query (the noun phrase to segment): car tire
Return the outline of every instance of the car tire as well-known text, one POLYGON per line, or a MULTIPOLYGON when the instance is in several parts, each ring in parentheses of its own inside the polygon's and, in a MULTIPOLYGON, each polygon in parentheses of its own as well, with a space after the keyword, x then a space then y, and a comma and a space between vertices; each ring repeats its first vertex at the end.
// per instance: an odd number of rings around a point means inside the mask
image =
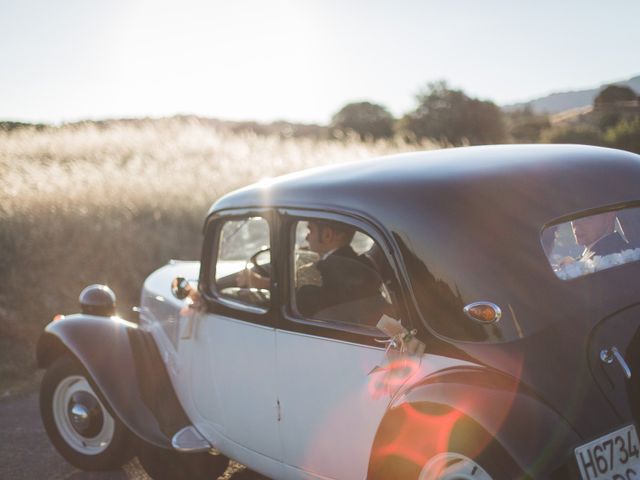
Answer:
POLYGON ((70 355, 62 355, 46 371, 41 384, 40 393, 40 412, 46 432, 57 451, 72 465, 82 470, 97 471, 118 469, 132 457, 132 450, 130 441, 131 435, 124 425, 107 410, 89 381, 89 375, 78 361, 70 355))
POLYGON ((154 446, 142 441, 138 447, 138 460, 148 475, 154 480, 179 480, 183 479, 196 480, 214 480, 223 474, 228 467, 229 459, 221 454, 212 454, 207 452, 189 453, 184 453, 173 450, 165 449, 154 446))
POLYGON ((447 438, 446 447, 436 453, 417 452, 413 449, 410 455, 391 455, 378 464, 378 468, 370 478, 380 480, 390 478, 406 480, 497 480, 522 478, 522 473, 513 460, 491 435, 471 420, 463 417, 456 421, 455 425, 448 434, 443 437, 441 432, 424 432, 425 435, 432 435, 447 438))
POLYGON ((487 432, 471 420, 464 417, 457 421, 451 433, 447 451, 434 455, 425 462, 417 476, 417 480, 462 480, 466 479, 483 480, 499 480, 507 478, 514 478, 513 463, 506 453, 487 432))
POLYGON ((480 464, 480 462, 468 457, 461 453, 454 451, 448 451, 433 456, 422 468, 418 476, 418 480, 486 480, 494 480, 499 477, 494 477, 485 470, 480 464))

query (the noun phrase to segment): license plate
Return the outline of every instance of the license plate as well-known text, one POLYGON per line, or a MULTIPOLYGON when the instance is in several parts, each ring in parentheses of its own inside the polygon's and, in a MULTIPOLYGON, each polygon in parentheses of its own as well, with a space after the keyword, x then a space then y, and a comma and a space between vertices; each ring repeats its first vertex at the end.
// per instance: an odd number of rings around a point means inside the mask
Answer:
POLYGON ((629 425, 575 449, 576 460, 583 480, 640 480, 640 454, 638 437, 634 425, 629 425))

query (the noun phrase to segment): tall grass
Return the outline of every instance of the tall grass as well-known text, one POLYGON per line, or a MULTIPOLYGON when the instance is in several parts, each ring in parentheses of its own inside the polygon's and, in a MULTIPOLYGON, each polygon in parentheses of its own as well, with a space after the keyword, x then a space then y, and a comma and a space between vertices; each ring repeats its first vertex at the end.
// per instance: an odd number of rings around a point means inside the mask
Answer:
POLYGON ((125 314, 137 301, 142 282, 148 274, 171 258, 198 258, 200 250, 202 224, 207 210, 213 201, 224 193, 260 179, 323 164, 336 163, 427 147, 406 144, 399 140, 364 143, 354 138, 338 141, 318 140, 302 138, 290 139, 246 133, 235 134, 200 123, 197 119, 165 119, 102 125, 88 124, 43 129, 23 129, 0 133, 0 380, 9 380, 28 375, 34 368, 33 346, 41 329, 56 313, 78 311, 77 294, 89 283, 108 283, 118 295, 119 311, 125 314))

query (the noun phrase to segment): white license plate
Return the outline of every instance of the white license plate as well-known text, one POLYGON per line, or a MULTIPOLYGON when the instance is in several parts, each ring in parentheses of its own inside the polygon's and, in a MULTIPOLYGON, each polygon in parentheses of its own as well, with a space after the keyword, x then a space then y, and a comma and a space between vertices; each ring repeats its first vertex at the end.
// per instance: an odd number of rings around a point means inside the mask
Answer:
POLYGON ((629 425, 575 449, 576 460, 583 480, 640 480, 640 454, 638 437, 634 425, 629 425))

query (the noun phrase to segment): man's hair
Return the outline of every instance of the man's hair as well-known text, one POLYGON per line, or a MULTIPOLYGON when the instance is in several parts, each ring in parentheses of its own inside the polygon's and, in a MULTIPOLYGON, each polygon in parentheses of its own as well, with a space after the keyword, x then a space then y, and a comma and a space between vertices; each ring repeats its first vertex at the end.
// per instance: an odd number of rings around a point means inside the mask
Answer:
POLYGON ((344 236, 347 243, 351 242, 356 232, 355 228, 349 225, 340 222, 328 220, 310 220, 310 223, 314 223, 318 226, 321 236, 324 229, 328 228, 332 230, 336 233, 344 236))

